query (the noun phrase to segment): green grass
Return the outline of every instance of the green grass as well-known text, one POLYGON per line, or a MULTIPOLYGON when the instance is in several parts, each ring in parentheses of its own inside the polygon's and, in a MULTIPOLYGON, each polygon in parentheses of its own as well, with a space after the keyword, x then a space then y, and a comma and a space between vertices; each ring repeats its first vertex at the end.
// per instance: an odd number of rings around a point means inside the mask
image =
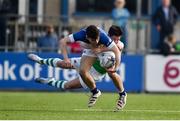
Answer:
POLYGON ((180 119, 180 96, 177 94, 169 95, 171 94, 162 94, 164 95, 156 94, 128 94, 127 104, 123 111, 113 112, 115 105, 116 100, 118 95, 114 93, 103 93, 93 108, 89 109, 87 107, 88 96, 83 93, 61 93, 53 92, 55 93, 39 92, 0 92, 0 120, 7 120, 5 119, 12 120, 10 119, 19 120, 19 119, 24 120, 28 119, 31 120, 45 120, 43 119, 50 120, 48 119, 57 120, 67 120, 65 119, 74 120, 88 120, 86 119, 93 120, 106 120, 137 119, 143 119, 148 120, 155 119, 153 120, 164 119, 168 120, 173 119, 180 119))

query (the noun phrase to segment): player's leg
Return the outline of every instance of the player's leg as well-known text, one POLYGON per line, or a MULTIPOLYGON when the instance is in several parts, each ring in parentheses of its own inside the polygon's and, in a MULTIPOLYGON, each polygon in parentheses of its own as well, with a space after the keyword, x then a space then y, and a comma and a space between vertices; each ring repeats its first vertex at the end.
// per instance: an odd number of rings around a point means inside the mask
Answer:
POLYGON ((126 104, 127 94, 124 89, 123 82, 120 76, 116 73, 108 73, 108 74, 111 78, 112 79, 114 84, 118 90, 119 92, 119 98, 117 102, 116 109, 118 110, 123 109, 126 104))
POLYGON ((66 84, 65 82, 64 89, 77 89, 82 88, 82 86, 80 82, 79 77, 78 77, 74 79, 70 81, 69 80, 66 84))
MULTIPOLYGON (((35 81, 39 83, 46 84, 50 85, 51 86, 65 90, 70 89, 76 89, 84 87, 82 88, 87 89, 87 86, 82 79, 80 75, 78 75, 78 77, 70 81, 61 80, 57 80, 54 78, 37 78, 35 81)), ((91 68, 90 72, 91 76, 92 74, 94 78, 98 80, 102 79, 105 76, 99 73, 93 68, 91 68)), ((80 63, 80 58, 72 58, 71 61, 78 71, 80 63)))
MULTIPOLYGON (((61 80, 57 80, 54 78, 38 78, 37 77, 36 82, 40 83, 47 84, 54 87, 66 90, 67 89, 75 89, 84 87, 85 84, 84 83, 83 84, 81 80, 81 83, 79 79, 80 77, 79 75, 79 77, 72 80, 70 81, 61 80)), ((70 59, 71 63, 75 68, 77 71, 78 72, 80 65, 81 58, 79 57, 77 58, 72 58, 70 59)), ((64 62, 63 60, 62 62, 64 62)))
POLYGON ((50 86, 58 88, 63 90, 76 89, 82 88, 79 78, 79 77, 76 78, 70 81, 61 80, 57 80, 54 78, 37 78, 35 81, 38 83, 50 85, 50 86))
POLYGON ((95 88, 96 88, 96 86, 95 82, 93 78, 90 74, 89 72, 91 67, 93 66, 91 65, 95 62, 96 58, 94 57, 86 56, 82 56, 80 65, 80 69, 79 72, 81 77, 85 83, 90 89, 91 90, 95 88))
POLYGON ((92 65, 95 61, 97 59, 94 55, 94 58, 93 56, 85 55, 86 53, 85 54, 83 53, 84 54, 81 59, 80 67, 80 71, 79 72, 81 77, 84 82, 88 87, 91 90, 92 94, 92 95, 89 100, 88 107, 92 107, 96 102, 98 98, 101 94, 100 90, 97 89, 96 86, 95 82, 93 78, 90 74, 89 72, 91 67, 92 67, 92 65))
POLYGON ((42 58, 37 55, 33 54, 29 54, 28 57, 29 59, 40 64, 45 65, 51 66, 54 67, 58 67, 66 69, 73 69, 73 65, 72 67, 71 63, 67 63, 64 61, 58 58, 45 58, 47 59, 42 58))

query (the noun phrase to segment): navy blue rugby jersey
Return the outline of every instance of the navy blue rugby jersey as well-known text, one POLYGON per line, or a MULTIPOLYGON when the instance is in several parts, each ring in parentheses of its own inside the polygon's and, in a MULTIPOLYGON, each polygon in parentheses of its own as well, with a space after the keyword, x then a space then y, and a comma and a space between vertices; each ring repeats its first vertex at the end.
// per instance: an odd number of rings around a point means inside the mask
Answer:
MULTIPOLYGON (((108 48, 112 48, 115 44, 113 40, 111 40, 111 39, 105 32, 105 31, 98 27, 98 28, 100 32, 100 39, 98 45, 102 45, 101 44, 107 47, 108 48)), ((80 41, 88 44, 90 43, 86 38, 86 29, 83 29, 78 32, 74 33, 70 35, 69 34, 70 42, 80 41)))

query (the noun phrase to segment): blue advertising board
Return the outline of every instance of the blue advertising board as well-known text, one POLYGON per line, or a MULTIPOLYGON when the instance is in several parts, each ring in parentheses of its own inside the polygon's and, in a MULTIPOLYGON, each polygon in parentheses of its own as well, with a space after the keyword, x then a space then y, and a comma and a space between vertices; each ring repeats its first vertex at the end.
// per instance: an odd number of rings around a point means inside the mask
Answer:
MULTIPOLYGON (((34 82, 34 79, 38 77, 55 77, 56 79, 67 80, 71 80, 77 77, 77 72, 73 69, 64 69, 48 67, 44 65, 40 65, 31 61, 27 59, 27 53, 0 53, 0 90, 13 89, 34 90, 58 90, 54 88, 46 85, 44 85, 38 84, 34 82)), ((122 58, 122 62, 119 71, 124 82, 124 85, 127 91, 136 92, 142 91, 143 75, 143 57, 139 55, 124 55, 122 58)), ((103 91, 108 91, 112 92, 116 91, 116 89, 111 79, 106 75, 104 79, 97 82, 97 87, 101 89, 103 91)), ((58 54, 54 53, 40 53, 38 55, 44 58, 62 58, 62 56, 58 54)), ((77 57, 81 55, 74 55, 72 54, 68 56, 71 57, 77 57)))

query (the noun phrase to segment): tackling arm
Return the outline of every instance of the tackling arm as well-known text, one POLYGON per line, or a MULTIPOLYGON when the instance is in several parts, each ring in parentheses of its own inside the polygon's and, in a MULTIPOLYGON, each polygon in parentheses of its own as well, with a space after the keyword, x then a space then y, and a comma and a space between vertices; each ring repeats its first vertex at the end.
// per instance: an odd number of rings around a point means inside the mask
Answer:
POLYGON ((115 68, 113 69, 117 70, 117 69, 120 64, 120 52, 117 46, 115 45, 109 50, 112 51, 115 53, 116 59, 115 68))
POLYGON ((67 46, 67 42, 70 41, 69 37, 64 37, 66 38, 61 39, 59 43, 60 45, 61 52, 63 56, 65 61, 70 60, 68 59, 67 46))

